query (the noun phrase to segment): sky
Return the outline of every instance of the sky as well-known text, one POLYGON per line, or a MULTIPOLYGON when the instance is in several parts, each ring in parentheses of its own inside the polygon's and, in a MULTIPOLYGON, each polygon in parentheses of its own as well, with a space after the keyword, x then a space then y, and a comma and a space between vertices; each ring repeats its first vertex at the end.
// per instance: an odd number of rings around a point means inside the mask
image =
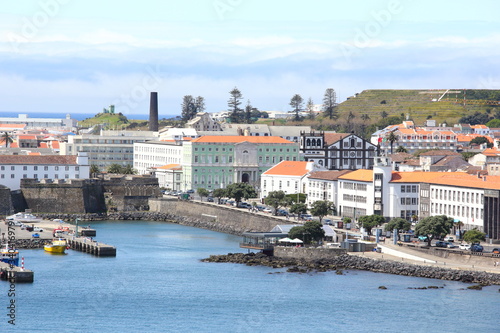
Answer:
POLYGON ((0 15, 0 111, 26 113, 97 113, 111 104, 122 114, 149 114, 149 92, 158 91, 160 117, 180 114, 182 99, 185 95, 204 96, 208 113, 226 110, 230 91, 236 86, 242 93, 245 101, 262 110, 290 110, 290 98, 297 93, 319 105, 327 88, 335 88, 339 103, 366 89, 500 89, 500 5, 492 0, 463 1, 393 0, 310 0, 306 1, 262 0, 145 0, 139 1, 26 0, 3 3, 0 15))

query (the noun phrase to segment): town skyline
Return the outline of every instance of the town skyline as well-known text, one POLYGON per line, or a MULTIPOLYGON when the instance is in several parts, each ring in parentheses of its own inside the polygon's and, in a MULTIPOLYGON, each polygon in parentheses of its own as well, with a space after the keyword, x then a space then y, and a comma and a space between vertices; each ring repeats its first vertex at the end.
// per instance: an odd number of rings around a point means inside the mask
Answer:
POLYGON ((321 103, 325 88, 336 89, 339 102, 365 89, 499 89, 498 69, 499 20, 494 14, 494 1, 486 1, 452 6, 428 1, 362 1, 351 4, 321 1, 293 4, 282 1, 215 0, 180 3, 169 1, 149 1, 144 5, 126 4, 110 1, 103 5, 91 0, 85 3, 64 0, 48 0, 43 2, 29 1, 18 4, 10 4, 0 16, 0 52, 2 56, 0 74, 2 110, 14 112, 94 113, 111 104, 116 105, 116 111, 125 114, 148 114, 149 91, 158 91, 160 111, 166 114, 179 114, 183 95, 204 96, 209 113, 226 109, 230 90, 237 86, 242 92, 244 100, 261 109, 286 111, 291 97, 299 93, 306 101, 310 96, 316 105, 321 103))

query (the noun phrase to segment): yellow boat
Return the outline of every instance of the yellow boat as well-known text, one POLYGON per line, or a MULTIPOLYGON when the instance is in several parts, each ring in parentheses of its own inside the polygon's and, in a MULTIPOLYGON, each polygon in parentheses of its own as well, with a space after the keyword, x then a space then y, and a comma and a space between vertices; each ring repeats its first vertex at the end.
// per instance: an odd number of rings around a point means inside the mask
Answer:
POLYGON ((44 250, 48 252, 55 253, 64 253, 67 246, 66 240, 60 239, 56 240, 54 240, 53 239, 52 244, 44 245, 44 250))

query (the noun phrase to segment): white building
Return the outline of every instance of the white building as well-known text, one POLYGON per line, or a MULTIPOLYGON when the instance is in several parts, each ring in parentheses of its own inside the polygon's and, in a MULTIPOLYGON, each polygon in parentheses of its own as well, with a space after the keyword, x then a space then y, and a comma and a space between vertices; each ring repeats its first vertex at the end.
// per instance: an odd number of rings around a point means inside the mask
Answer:
POLYGON ((307 175, 313 170, 314 166, 313 162, 297 161, 287 161, 285 160, 266 171, 261 176, 261 198, 266 197, 270 192, 277 191, 282 191, 286 194, 291 194, 306 193, 307 179, 307 175))
POLYGON ((168 141, 151 141, 136 143, 134 143, 133 148, 134 151, 133 166, 138 172, 138 174, 149 174, 152 168, 156 168, 167 165, 174 164, 181 164, 183 156, 183 141, 177 140, 170 140, 168 141))
POLYGON ((158 178, 159 187, 162 188, 178 191, 183 189, 182 182, 182 166, 179 164, 170 164, 162 166, 150 168, 154 177, 158 178))
POLYGON ((60 143, 60 155, 76 155, 80 152, 86 152, 89 158, 89 162, 98 166, 99 168, 104 169, 113 164, 118 164, 123 166, 130 165, 132 166, 134 157, 133 146, 135 142, 143 142, 158 139, 158 132, 146 131, 102 131, 100 135, 87 134, 68 136, 68 142, 60 143))
POLYGON ((310 206, 316 201, 329 201, 334 203, 335 207, 339 206, 338 205, 338 177, 346 174, 352 172, 349 170, 330 170, 326 171, 312 171, 308 177, 307 192, 307 205, 310 206))
POLYGON ((20 183, 21 179, 31 178, 38 179, 85 179, 89 178, 90 172, 90 168, 88 156, 84 153, 80 153, 76 156, 42 155, 0 155, 0 184, 8 187, 12 190, 16 190, 20 189, 20 183))
POLYGON ((27 129, 31 129, 35 128, 67 130, 72 130, 76 129, 77 125, 77 119, 71 119, 71 115, 67 114, 65 118, 32 118, 27 115, 29 114, 19 114, 17 118, 13 117, 0 117, 0 123, 5 124, 25 124, 27 129))

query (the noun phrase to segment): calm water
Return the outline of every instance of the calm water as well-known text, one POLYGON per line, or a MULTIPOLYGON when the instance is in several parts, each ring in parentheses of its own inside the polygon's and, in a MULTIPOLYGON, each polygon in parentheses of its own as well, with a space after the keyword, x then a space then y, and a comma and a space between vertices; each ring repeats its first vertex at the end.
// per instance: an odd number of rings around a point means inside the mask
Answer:
POLYGON ((99 258, 70 250, 66 256, 51 255, 41 250, 22 250, 26 267, 35 270, 35 282, 31 284, 17 285, 17 315, 15 328, 7 324, 7 282, 0 281, 1 292, 0 301, 0 332, 279 332, 430 332, 499 332, 500 286, 488 287, 481 291, 459 290, 467 285, 454 282, 387 275, 367 272, 350 271, 345 275, 337 275, 333 272, 312 274, 268 274, 277 271, 269 268, 229 264, 202 263, 198 260, 212 254, 222 254, 239 251, 238 237, 174 224, 135 221, 131 222, 104 222, 91 224, 98 232, 97 239, 117 246, 117 258, 99 258), (436 290, 409 290, 408 287, 421 287, 430 285, 445 286, 436 290), (389 290, 378 290, 379 285, 385 285, 389 290))

